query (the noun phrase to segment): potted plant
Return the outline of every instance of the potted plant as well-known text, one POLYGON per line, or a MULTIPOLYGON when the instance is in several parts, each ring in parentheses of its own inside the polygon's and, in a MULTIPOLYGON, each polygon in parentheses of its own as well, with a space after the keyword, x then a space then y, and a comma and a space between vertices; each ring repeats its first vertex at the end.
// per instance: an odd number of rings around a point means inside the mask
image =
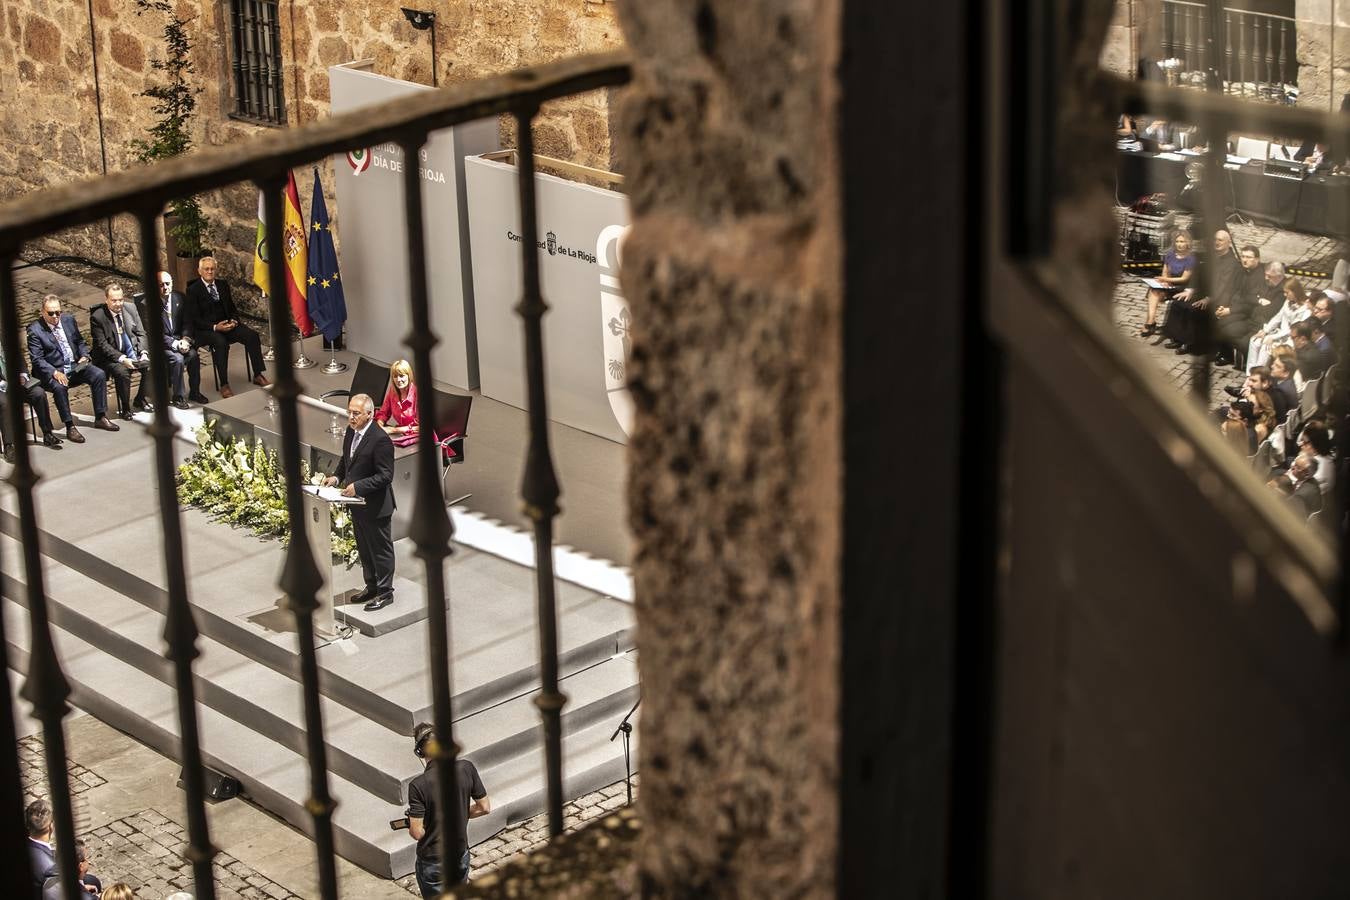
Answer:
MULTIPOLYGON (((152 110, 158 119, 150 129, 151 140, 136 140, 131 143, 139 161, 147 163, 176 156, 188 151, 192 147, 191 123, 200 89, 189 84, 188 77, 196 73, 190 55, 192 46, 187 30, 187 21, 179 18, 169 0, 136 0, 137 15, 153 10, 169 17, 162 31, 166 57, 151 59, 151 68, 164 74, 166 81, 148 88, 140 95, 154 100, 152 110)), ((196 275, 196 260, 209 252, 205 245, 209 222, 197 200, 192 197, 173 199, 164 218, 166 253, 177 284, 181 286, 196 275)))

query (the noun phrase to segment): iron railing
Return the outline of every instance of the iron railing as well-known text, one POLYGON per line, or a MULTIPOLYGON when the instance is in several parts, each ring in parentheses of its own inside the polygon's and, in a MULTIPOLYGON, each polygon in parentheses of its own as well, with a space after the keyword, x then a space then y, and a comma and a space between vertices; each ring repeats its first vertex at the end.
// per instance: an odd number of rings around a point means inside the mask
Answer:
MULTIPOLYGON (((1288 87, 1297 85, 1296 22, 1292 18, 1224 7, 1220 32, 1222 59, 1213 61, 1226 92, 1256 99, 1285 102, 1288 87)), ((1205 83, 1205 74, 1211 67, 1209 33, 1209 9, 1206 4, 1179 0, 1163 0, 1162 58, 1180 60, 1177 79, 1201 88, 1205 83)))
MULTIPOLYGON (((267 221, 282 222, 282 189, 289 169, 361 147, 396 141, 411 160, 434 130, 507 113, 518 122, 518 177, 522 240, 523 296, 517 309, 523 322, 529 410, 529 444, 522 484, 523 509, 534 525, 541 684, 538 699, 545 745, 548 819, 551 836, 562 831, 561 711, 567 700, 559 690, 552 538, 560 491, 548 442, 542 318, 548 307, 542 296, 537 257, 532 122, 544 101, 628 83, 631 69, 625 52, 578 57, 423 93, 295 130, 273 132, 246 144, 220 147, 139 169, 24 196, 0 207, 0 322, 9 383, 17 383, 22 363, 13 265, 25 243, 64 228, 88 224, 115 214, 130 213, 139 220, 144 294, 155 297, 159 250, 156 221, 171 199, 251 180, 264 192, 267 221)), ((284 331, 273 336, 287 506, 293 531, 279 582, 297 625, 310 780, 306 807, 312 817, 321 897, 337 897, 332 817, 337 801, 331 794, 321 712, 313 617, 322 580, 307 539, 302 506, 298 397, 290 336, 284 331)), ((168 590, 165 631, 166 656, 174 662, 189 829, 187 856, 193 867, 197 898, 214 898, 211 842, 206 818, 199 732, 192 674, 198 638, 184 565, 182 528, 177 506, 166 356, 152 353, 154 472, 158 484, 168 590)), ((70 690, 53 645, 41 565, 34 470, 27 443, 16 441, 16 462, 10 481, 17 493, 30 625, 30 662, 22 693, 42 725, 63 899, 80 900, 63 727, 70 690)), ((410 534, 426 570, 429 663, 435 732, 440 739, 426 749, 437 770, 442 835, 462 837, 458 817, 452 815, 458 747, 453 739, 449 665, 449 626, 443 565, 451 550, 452 525, 441 496, 433 432, 425 428, 418 437, 418 488, 410 534)), ((434 384, 431 352, 438 341, 430 326, 422 200, 417 169, 408 165, 403 179, 410 283, 409 346, 418 383, 434 384)), ((13 732, 0 729, 0 759, 10 761, 0 778, 0 791, 15 822, 21 817, 21 790, 13 732)), ((5 897, 31 894, 27 852, 20 844, 3 849, 5 897)), ((283 266, 271 268, 270 321, 288 324, 283 266)), ((150 346, 162 346, 162 317, 145 316, 150 346)), ((0 689, 0 721, 12 724, 7 673, 0 689)), ((269 259, 284 259, 280 227, 267 234, 269 259)), ((21 403, 7 404, 13 434, 23 434, 21 403)), ((433 391, 419 394, 419 415, 432 420, 433 391)))

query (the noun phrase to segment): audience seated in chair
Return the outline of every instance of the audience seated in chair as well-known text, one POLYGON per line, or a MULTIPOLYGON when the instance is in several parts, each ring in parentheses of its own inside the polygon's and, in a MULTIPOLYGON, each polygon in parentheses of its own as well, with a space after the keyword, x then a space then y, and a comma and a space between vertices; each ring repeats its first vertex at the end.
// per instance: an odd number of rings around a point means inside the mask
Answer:
POLYGON ((1297 406, 1299 400, 1293 377, 1293 368, 1284 356, 1272 356, 1269 368, 1271 379, 1270 393, 1278 425, 1284 423, 1290 410, 1297 406))
MULTIPOLYGON (((185 409, 189 408, 188 400, 201 404, 208 403, 207 399, 201 392, 201 360, 190 334, 191 328, 185 315, 186 303, 184 295, 173 289, 174 284, 172 274, 162 270, 157 276, 160 291, 158 309, 162 321, 164 347, 169 365, 169 387, 172 394, 171 404, 176 408, 185 409), (184 374, 187 374, 187 397, 184 396, 184 374)), ((155 314, 154 310, 147 308, 146 314, 155 314)))
POLYGON ((1302 286, 1296 279, 1286 279, 1283 289, 1284 303, 1280 308, 1252 338, 1247 351, 1247 366, 1266 365, 1273 348, 1289 340, 1294 325, 1310 317, 1311 309, 1302 286))
POLYGON ((1231 233, 1222 229, 1215 232, 1211 257, 1206 262, 1209 292, 1208 296, 1197 298, 1195 290, 1185 290, 1175 296, 1168 305, 1162 332, 1167 339, 1163 345, 1179 354, 1209 352, 1211 348, 1214 310, 1220 307, 1232 307, 1233 299, 1241 284, 1243 269, 1233 250, 1231 233))
MULTIPOLYGON (((1263 441, 1274 427, 1277 419, 1274 403, 1270 395, 1270 372, 1266 367, 1258 366, 1252 368, 1241 389, 1229 388, 1224 389, 1234 398, 1250 404, 1251 414, 1248 424, 1251 426, 1255 444, 1263 441)), ((1219 418, 1225 422, 1231 417, 1231 403, 1229 408, 1219 410, 1219 418)), ((1255 451, 1254 445, 1247 453, 1255 451)))
POLYGON ((1332 460, 1333 440, 1326 423, 1318 418, 1307 423, 1299 433, 1297 443, 1299 453, 1317 460, 1316 480, 1322 493, 1329 494, 1334 487, 1334 464, 1332 460))
POLYGON ((1265 289, 1265 272, 1260 260, 1260 250, 1253 245, 1245 245, 1238 256, 1242 267, 1241 276, 1229 304, 1217 306, 1214 311, 1215 319, 1216 339, 1219 347, 1219 354, 1215 361, 1216 365, 1233 365, 1240 368, 1245 361, 1245 351, 1251 336, 1259 327, 1261 316, 1258 299, 1265 289))
POLYGON ((107 418, 106 374, 90 359, 90 352, 72 316, 62 313, 60 298, 50 294, 43 298, 40 318, 28 326, 27 343, 33 373, 44 390, 52 394, 68 440, 79 444, 86 440, 75 426, 69 402, 69 388, 83 384, 89 385, 92 397, 96 428, 108 431, 118 431, 120 427, 107 418))
POLYGON ((1286 502, 1299 516, 1306 517, 1323 509, 1323 496, 1317 485, 1316 474, 1321 467, 1315 458, 1301 453, 1294 461, 1287 472, 1272 479, 1267 485, 1286 498, 1286 502))
POLYGON ((1164 253, 1161 271, 1156 280, 1167 285, 1166 289, 1150 288, 1146 296, 1147 310, 1146 322, 1140 333, 1140 337, 1147 337, 1157 333, 1156 315, 1159 304, 1173 296, 1185 287, 1194 273, 1196 262, 1196 257, 1192 249, 1192 239, 1190 233, 1180 229, 1173 238, 1173 247, 1164 253))
POLYGON ((54 435, 50 409, 46 394, 36 380, 21 365, 19 375, 20 383, 12 392, 6 380, 7 372, 6 362, 2 347, 0 350, 0 435, 4 442, 4 458, 12 464, 15 460, 15 440, 23 436, 11 434, 7 408, 11 393, 30 406, 42 431, 42 442, 46 446, 61 450, 61 440, 54 435))
POLYGON ((113 382, 117 399, 117 416, 125 420, 133 419, 133 410, 152 412, 154 407, 146 398, 149 382, 149 355, 145 332, 134 304, 126 304, 123 287, 114 282, 105 286, 105 302, 92 309, 90 319, 90 335, 93 361, 113 382), (141 371, 136 398, 131 399, 130 388, 133 372, 141 371))
MULTIPOLYGON (((101 879, 89 871, 90 867, 86 843, 80 839, 75 839, 74 847, 78 870, 78 879, 86 897, 98 898, 102 891, 101 879)), ((54 872, 44 883, 41 896, 43 900, 62 900, 63 895, 59 872, 54 872)))
POLYGON ((238 343, 243 345, 250 361, 254 384, 265 386, 269 383, 263 373, 265 368, 259 335, 254 330, 240 322, 228 283, 216 278, 216 260, 211 257, 203 257, 198 264, 199 278, 188 285, 186 294, 187 308, 185 316, 192 329, 196 343, 209 349, 220 384, 220 393, 223 399, 234 395, 229 383, 228 359, 230 343, 238 343))

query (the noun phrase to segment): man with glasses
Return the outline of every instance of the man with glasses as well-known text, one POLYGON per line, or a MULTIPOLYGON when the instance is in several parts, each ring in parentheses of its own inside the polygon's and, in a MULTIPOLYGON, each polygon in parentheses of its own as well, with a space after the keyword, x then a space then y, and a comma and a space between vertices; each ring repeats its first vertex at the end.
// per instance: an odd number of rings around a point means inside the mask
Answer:
POLYGON ((392 537, 392 516, 396 506, 393 493, 394 454, 392 441, 381 427, 372 427, 375 404, 368 394, 356 394, 349 399, 349 426, 345 432, 342 456, 334 476, 329 476, 324 482, 327 487, 342 483, 344 496, 364 498, 364 505, 353 505, 350 510, 365 587, 351 602, 365 602, 364 609, 373 613, 393 603, 393 579, 395 560, 392 537))
POLYGON ((40 320, 29 325, 27 342, 33 373, 44 390, 52 394, 59 414, 66 429, 66 438, 74 443, 85 443, 85 438, 75 426, 68 397, 69 388, 83 384, 89 385, 92 396, 96 429, 115 432, 121 428, 107 418, 106 374, 91 362, 89 349, 72 317, 61 312, 61 299, 49 293, 43 300, 40 320))
MULTIPOLYGON (((182 293, 173 290, 173 279, 170 273, 161 270, 157 276, 160 303, 159 310, 163 322, 164 344, 170 366, 170 387, 173 393, 172 406, 181 409, 188 409, 188 402, 184 399, 183 376, 186 370, 188 381, 188 399, 195 403, 204 404, 209 401, 200 391, 201 373, 200 358, 188 333, 190 327, 184 314, 185 299, 182 293)), ((147 314, 154 313, 147 309, 147 314)))

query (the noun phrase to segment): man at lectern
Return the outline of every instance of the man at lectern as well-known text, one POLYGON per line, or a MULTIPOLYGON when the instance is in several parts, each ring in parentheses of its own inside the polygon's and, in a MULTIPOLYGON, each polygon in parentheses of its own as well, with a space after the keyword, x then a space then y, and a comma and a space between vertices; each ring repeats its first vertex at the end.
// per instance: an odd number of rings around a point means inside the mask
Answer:
POLYGON ((383 429, 373 426, 374 402, 368 394, 356 394, 350 398, 348 407, 349 425, 344 436, 343 453, 335 474, 324 481, 327 486, 341 484, 343 496, 364 498, 365 504, 351 506, 354 533, 365 584, 364 590, 351 601, 365 603, 364 610, 374 612, 393 603, 392 583, 395 561, 392 537, 392 516, 396 505, 393 492, 394 455, 392 442, 383 429))

